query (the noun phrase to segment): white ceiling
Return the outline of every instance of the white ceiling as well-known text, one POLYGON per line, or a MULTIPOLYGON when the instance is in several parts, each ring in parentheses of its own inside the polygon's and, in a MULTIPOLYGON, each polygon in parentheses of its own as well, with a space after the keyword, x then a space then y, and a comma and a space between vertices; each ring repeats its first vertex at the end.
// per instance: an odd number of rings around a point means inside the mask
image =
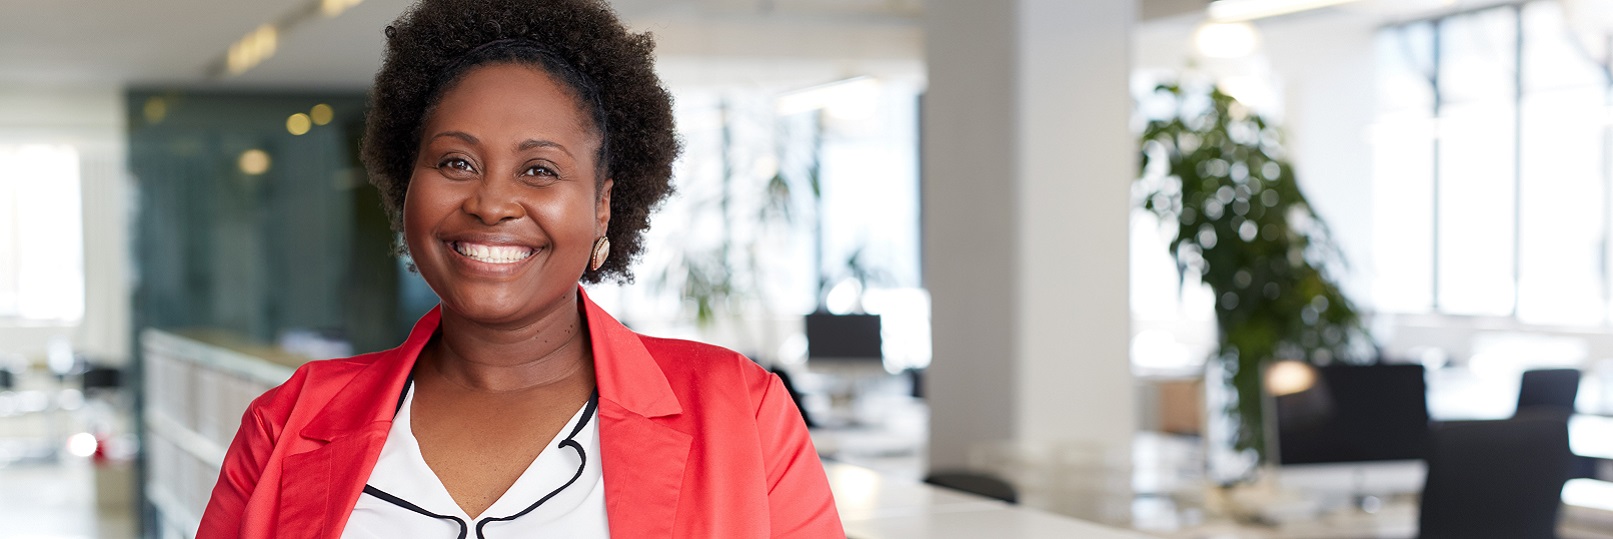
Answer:
MULTIPOLYGON (((366 0, 336 18, 314 18, 281 34, 276 55, 239 77, 209 78, 209 67, 218 62, 230 44, 261 24, 284 17, 311 0, 0 0, 0 84, 119 85, 183 84, 251 87, 360 88, 367 85, 380 61, 383 30, 412 0, 366 0)), ((916 64, 922 53, 918 0, 615 0, 618 9, 633 28, 655 32, 663 60, 688 66, 686 77, 725 76, 737 66, 824 65, 854 71, 892 62, 916 64)))
MULTIPOLYGON (((277 54, 241 76, 212 79, 207 74, 229 45, 262 23, 280 19, 311 0, 0 0, 0 85, 150 85, 169 84, 237 87, 360 88, 366 86, 380 62, 383 27, 404 10, 411 0, 365 0, 337 18, 315 18, 280 35, 277 54)), ((612 0, 632 28, 655 32, 664 75, 671 83, 732 83, 735 78, 798 79, 804 82, 851 75, 896 72, 899 76, 922 71, 921 0, 612 0)), ((1497 0, 1365 0, 1342 10, 1369 11, 1385 20, 1425 11, 1497 0)), ((1206 0, 1141 0, 1140 14, 1146 19, 1177 14, 1190 18, 1206 0)))

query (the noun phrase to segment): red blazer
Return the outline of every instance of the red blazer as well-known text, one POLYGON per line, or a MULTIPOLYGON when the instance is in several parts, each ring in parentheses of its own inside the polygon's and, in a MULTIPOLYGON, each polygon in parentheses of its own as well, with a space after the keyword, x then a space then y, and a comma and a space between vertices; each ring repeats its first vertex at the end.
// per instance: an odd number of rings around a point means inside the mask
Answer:
MULTIPOLYGON (((585 309, 599 394, 598 416, 608 520, 612 536, 628 538, 845 537, 826 478, 801 417, 778 378, 737 353, 706 344, 641 336, 629 330, 580 293, 585 309)), ((338 538, 373 468, 390 429, 398 399, 419 352, 437 330, 441 312, 435 308, 420 319, 402 347, 355 357, 311 362, 299 368, 287 382, 256 399, 244 415, 202 519, 198 538, 338 538)))

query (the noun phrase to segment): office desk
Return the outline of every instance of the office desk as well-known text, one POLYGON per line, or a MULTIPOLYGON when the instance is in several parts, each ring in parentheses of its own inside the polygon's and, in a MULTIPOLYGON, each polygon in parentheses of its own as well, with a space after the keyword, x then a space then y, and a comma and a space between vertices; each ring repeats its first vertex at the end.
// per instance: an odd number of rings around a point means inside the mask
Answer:
MULTIPOLYGON (((1296 521, 1280 525, 1258 525, 1219 520, 1162 534, 1170 539, 1413 539, 1417 537, 1418 508, 1414 498, 1400 498, 1371 514, 1356 510, 1341 510, 1327 512, 1315 518, 1296 521)), ((1563 511, 1559 518, 1558 535, 1561 539, 1613 539, 1613 483, 1576 478, 1568 482, 1563 491, 1563 511)))
POLYGON ((1135 532, 1119 530, 1034 510, 1011 507, 980 511, 929 514, 850 521, 844 523, 850 539, 928 538, 939 539, 974 539, 987 538, 998 539, 1021 538, 1072 539, 1141 539, 1149 537, 1135 532))
POLYGON ((975 539, 983 537, 1002 539, 1080 538, 1085 539, 1148 539, 1147 535, 1113 528, 908 480, 885 477, 869 469, 841 463, 825 462, 825 467, 847 535, 853 539, 975 539))

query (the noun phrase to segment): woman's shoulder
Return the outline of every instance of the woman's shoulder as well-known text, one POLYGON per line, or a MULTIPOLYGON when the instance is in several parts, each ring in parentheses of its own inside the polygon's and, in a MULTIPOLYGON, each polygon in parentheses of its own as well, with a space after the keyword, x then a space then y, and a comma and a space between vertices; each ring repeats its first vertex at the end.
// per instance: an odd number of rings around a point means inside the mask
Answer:
POLYGON ((674 387, 693 385, 711 389, 730 388, 765 388, 773 376, 767 370, 741 353, 719 346, 690 340, 655 337, 640 335, 640 339, 649 353, 655 360, 674 387))
POLYGON ((766 370, 742 354, 721 346, 690 340, 648 336, 640 334, 639 336, 646 349, 663 369, 681 370, 688 369, 703 371, 731 371, 735 374, 766 376, 766 370))
POLYGON ((312 405, 321 406, 332 398, 366 368, 389 357, 394 350, 385 350, 350 357, 309 361, 298 367, 286 381, 267 391, 252 402, 251 409, 259 414, 271 417, 288 415, 292 409, 312 405))

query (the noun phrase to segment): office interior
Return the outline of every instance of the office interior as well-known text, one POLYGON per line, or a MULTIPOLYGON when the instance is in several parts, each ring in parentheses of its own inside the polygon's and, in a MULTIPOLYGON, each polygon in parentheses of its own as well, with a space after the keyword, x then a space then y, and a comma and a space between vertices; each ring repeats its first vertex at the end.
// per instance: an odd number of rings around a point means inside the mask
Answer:
MULTIPOLYGON (((1212 538, 1613 537, 1613 68, 1613 0, 611 0, 629 26, 656 36, 659 74, 673 94, 683 153, 675 168, 676 195, 656 215, 633 283, 590 285, 589 296, 640 333, 709 341, 741 352, 789 380, 825 465, 849 537, 1113 537, 1212 538)), ((408 0, 62 2, 23 0, 0 4, 0 538, 191 537, 245 404, 305 362, 394 347, 436 297, 394 252, 395 237, 356 157, 368 86, 381 57, 382 30, 408 0)))

